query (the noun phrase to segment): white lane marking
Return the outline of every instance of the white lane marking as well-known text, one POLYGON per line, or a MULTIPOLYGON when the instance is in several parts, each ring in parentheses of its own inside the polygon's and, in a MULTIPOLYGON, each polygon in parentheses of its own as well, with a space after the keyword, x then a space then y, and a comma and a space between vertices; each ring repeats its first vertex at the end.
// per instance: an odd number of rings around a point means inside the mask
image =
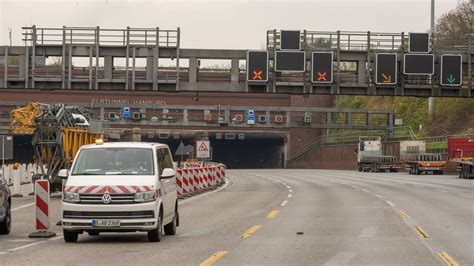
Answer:
POLYGON ((424 186, 418 185, 413 185, 413 186, 421 188, 425 187, 424 186))
POLYGON ((288 194, 288 198, 292 198, 292 194, 288 194))
POLYGON ((459 194, 461 196, 469 198, 471 198, 473 197, 469 195, 459 194))
POLYGON ((0 255, 3 255, 9 253, 7 252, 0 252, 0 255))
POLYGON ((13 239, 4 241, 5 242, 32 242, 35 240, 29 239, 13 239))
POLYGON ((289 189, 290 194, 292 191, 293 193, 292 189, 289 189))
POLYGON ((283 182, 282 184, 286 186, 287 184, 283 182))
POLYGON ((359 238, 374 238, 377 232, 378 228, 377 226, 371 226, 363 229, 358 237, 359 238))
POLYGON ((286 186, 289 190, 291 187, 287 185, 288 186, 286 186))
POLYGON ((350 186, 356 189, 360 188, 357 186, 352 185, 350 186))
POLYGON ((389 204, 389 205, 393 207, 394 205, 395 207, 395 204, 388 200, 385 201, 389 204))
POLYGON ((370 191, 366 189, 362 189, 362 191, 369 193, 370 193, 370 191))
POLYGON ((440 189, 434 189, 437 191, 447 193, 445 192, 449 192, 448 191, 440 189))
POLYGON ((230 183, 228 178, 226 178, 226 181, 224 185, 218 189, 212 191, 206 192, 200 195, 191 197, 191 198, 184 200, 178 200, 178 203, 184 204, 194 200, 220 191, 221 190, 225 189, 228 185, 230 183))
POLYGON ((21 246, 11 249, 8 250, 8 252, 13 252, 27 248, 41 244, 46 243, 50 241, 56 240, 62 238, 62 234, 61 234, 57 236, 49 239, 48 240, 40 241, 36 242, 21 246))
POLYGON ((21 209, 34 205, 36 204, 34 202, 32 203, 21 206, 11 209, 11 211, 15 211, 21 209))
POLYGON ((288 200, 284 200, 281 204, 282 207, 286 206, 288 202, 288 200))
POLYGON ((347 265, 349 262, 356 254, 355 252, 341 252, 343 253, 339 253, 327 261, 324 265, 324 266, 343 265, 347 265))
POLYGON ((379 198, 383 198, 383 197, 377 194, 374 195, 379 198))

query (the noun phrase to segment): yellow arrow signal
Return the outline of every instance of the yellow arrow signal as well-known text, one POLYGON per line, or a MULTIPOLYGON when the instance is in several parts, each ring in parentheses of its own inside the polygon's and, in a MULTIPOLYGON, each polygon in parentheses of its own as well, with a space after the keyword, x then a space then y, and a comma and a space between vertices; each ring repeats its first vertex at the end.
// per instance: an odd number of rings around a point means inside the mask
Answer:
POLYGON ((382 72, 383 82, 384 83, 391 83, 391 75, 388 75, 388 76, 383 73, 382 72))

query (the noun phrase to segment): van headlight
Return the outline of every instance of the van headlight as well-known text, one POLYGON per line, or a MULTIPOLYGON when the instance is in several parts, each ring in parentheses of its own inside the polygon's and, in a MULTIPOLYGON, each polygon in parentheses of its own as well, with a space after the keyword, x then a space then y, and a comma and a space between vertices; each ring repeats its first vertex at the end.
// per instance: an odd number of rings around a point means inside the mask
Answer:
POLYGON ((80 201, 79 194, 80 193, 64 192, 63 195, 63 201, 66 202, 76 203, 80 201))
POLYGON ((135 196, 134 201, 137 202, 146 202, 153 201, 156 199, 156 195, 155 191, 146 191, 148 192, 144 192, 136 193, 135 196))

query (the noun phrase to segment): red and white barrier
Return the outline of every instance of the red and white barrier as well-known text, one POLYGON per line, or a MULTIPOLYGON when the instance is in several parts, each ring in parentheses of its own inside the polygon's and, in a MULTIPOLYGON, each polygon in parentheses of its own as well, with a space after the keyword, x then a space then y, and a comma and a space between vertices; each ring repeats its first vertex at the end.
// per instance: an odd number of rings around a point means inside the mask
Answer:
POLYGON ((213 189, 221 185, 225 182, 225 165, 217 163, 211 162, 192 162, 190 163, 186 162, 186 164, 182 163, 181 165, 187 167, 185 168, 177 169, 176 174, 176 180, 178 197, 182 198, 193 195, 193 194, 202 192, 206 190, 213 189), (194 165, 200 165, 200 167, 188 167, 194 165))
POLYGON ((35 224, 36 232, 29 235, 30 238, 45 237, 51 237, 56 235, 56 233, 48 231, 50 228, 49 203, 50 203, 50 187, 49 180, 37 180, 35 183, 35 203, 36 207, 35 224))

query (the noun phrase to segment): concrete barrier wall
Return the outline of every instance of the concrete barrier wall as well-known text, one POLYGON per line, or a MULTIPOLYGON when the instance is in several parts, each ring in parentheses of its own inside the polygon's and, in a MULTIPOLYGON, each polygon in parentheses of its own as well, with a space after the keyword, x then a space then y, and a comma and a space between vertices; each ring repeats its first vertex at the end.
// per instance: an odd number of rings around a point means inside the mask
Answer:
MULTIPOLYGON (((5 178, 6 180, 9 185, 12 185, 14 181, 14 176, 20 176, 20 180, 21 184, 30 183, 33 175, 39 173, 40 173, 40 168, 35 164, 30 164, 32 163, 29 164, 22 164, 16 169, 14 169, 13 164, 9 164, 4 166, 5 178)), ((0 177, 2 174, 2 168, 0 164, 0 177)))

